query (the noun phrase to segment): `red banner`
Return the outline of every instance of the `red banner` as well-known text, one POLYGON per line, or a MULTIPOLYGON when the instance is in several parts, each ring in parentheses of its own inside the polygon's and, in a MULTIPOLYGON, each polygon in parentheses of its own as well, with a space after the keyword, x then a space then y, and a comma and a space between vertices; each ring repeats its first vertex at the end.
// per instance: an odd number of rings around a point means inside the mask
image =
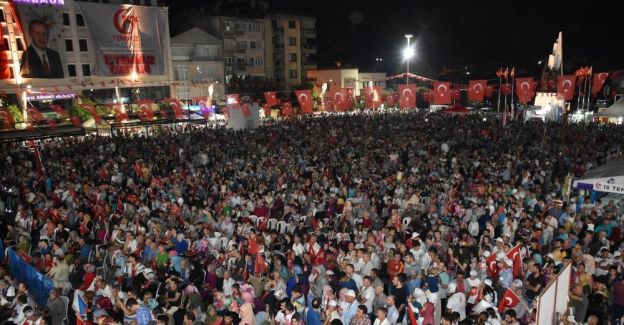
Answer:
POLYGON ((34 107, 28 107, 27 112, 28 116, 28 120, 37 123, 42 121, 45 119, 43 115, 34 107))
POLYGON ((508 288, 505 293, 503 297, 501 298, 498 307, 499 314, 503 312, 507 309, 512 309, 517 306, 520 302, 521 301, 519 297, 512 290, 508 288))
POLYGON ((608 72, 601 72, 603 73, 598 73, 594 74, 593 78, 592 89, 592 95, 596 96, 601 90, 605 83, 607 78, 608 78, 609 74, 608 72))
POLYGON ((153 120, 154 115, 152 107, 153 101, 149 100, 138 100, 137 103, 139 107, 139 111, 145 114, 145 118, 148 120, 153 120))
POLYGON ((450 84, 449 82, 433 82, 433 103, 436 105, 446 105, 451 103, 450 84))
POLYGON ((382 90, 381 92, 381 87, 377 86, 372 86, 374 87, 368 87, 363 89, 362 91, 365 96, 365 108, 368 109, 372 109, 379 108, 381 104, 381 96, 382 90))
POLYGON ((400 108, 405 109, 412 108, 416 108, 416 102, 417 98, 416 96, 417 88, 415 84, 399 84, 399 94, 400 98, 399 100, 400 104, 400 108))
POLYGON ((82 126, 82 124, 80 118, 77 116, 72 116, 70 120, 71 120, 72 124, 76 127, 81 128, 82 126))
POLYGON ((59 105, 51 105, 50 107, 59 117, 63 117, 67 116, 67 114, 63 108, 59 105))
POLYGON ((288 117, 293 115, 293 110, 291 105, 290 102, 284 102, 283 104, 282 111, 282 115, 288 117))
POLYGON ((472 80, 469 82, 468 89, 468 100, 471 101, 475 101, 479 102, 483 101, 485 94, 486 96, 487 88, 487 80, 472 80))
POLYGON ((331 94, 335 110, 340 111, 347 111, 349 110, 350 102, 348 99, 348 93, 346 88, 339 88, 335 87, 331 89, 331 94))
POLYGON ((267 104, 269 107, 275 106, 279 104, 279 100, 277 98, 277 93, 274 91, 270 91, 272 92, 264 92, 264 96, 267 104))
POLYGON ((574 95, 574 90, 576 79, 576 75, 567 75, 563 76, 557 76, 557 93, 558 97, 562 98, 563 100, 568 101, 572 100, 574 95))
POLYGON ((302 113, 304 113, 308 114, 313 112, 313 101, 312 94, 310 90, 295 90, 295 94, 297 97, 298 102, 301 108, 302 113))
POLYGON ((208 96, 200 96, 198 97, 193 97, 192 99, 200 108, 204 110, 209 108, 210 106, 210 101, 208 96))
POLYGON ((5 128, 11 128, 14 126, 15 122, 13 115, 8 110, 4 108, 0 108, 0 119, 2 119, 5 128))
POLYGON ((525 104, 531 101, 534 95, 533 85, 534 81, 532 77, 525 78, 515 78, 516 95, 518 96, 518 100, 521 104, 525 104))
POLYGON ((512 260, 513 264, 513 272, 514 278, 518 278, 520 276, 522 268, 522 261, 520 249, 521 244, 516 244, 511 250, 506 253, 507 257, 512 260))

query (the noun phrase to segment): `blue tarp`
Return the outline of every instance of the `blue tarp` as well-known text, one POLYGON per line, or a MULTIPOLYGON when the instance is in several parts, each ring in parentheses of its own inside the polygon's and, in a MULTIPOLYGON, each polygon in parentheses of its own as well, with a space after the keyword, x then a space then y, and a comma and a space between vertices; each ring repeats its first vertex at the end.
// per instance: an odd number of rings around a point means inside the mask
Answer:
POLYGON ((13 276, 19 281, 26 283, 28 290, 34 297, 37 304, 46 306, 50 291, 54 288, 53 281, 38 271, 32 266, 24 261, 13 249, 8 249, 8 258, 11 268, 13 276))

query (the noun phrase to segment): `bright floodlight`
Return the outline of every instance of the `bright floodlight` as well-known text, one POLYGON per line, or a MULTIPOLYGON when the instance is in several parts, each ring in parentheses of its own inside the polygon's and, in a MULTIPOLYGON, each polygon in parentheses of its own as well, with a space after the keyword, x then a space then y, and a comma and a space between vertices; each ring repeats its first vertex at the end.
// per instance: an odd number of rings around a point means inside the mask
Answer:
POLYGON ((415 54, 414 48, 410 46, 411 47, 406 47, 403 51, 403 55, 404 59, 408 60, 412 58, 415 54))

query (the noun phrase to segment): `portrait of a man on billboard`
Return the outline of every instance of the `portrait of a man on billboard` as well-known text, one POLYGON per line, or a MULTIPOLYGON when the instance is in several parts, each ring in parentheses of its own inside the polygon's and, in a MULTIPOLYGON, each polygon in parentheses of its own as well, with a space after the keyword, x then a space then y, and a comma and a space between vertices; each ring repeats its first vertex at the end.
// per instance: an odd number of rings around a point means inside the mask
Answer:
POLYGON ((28 22, 27 33, 30 39, 30 43, 22 55, 21 62, 21 73, 22 77, 31 78, 64 78, 63 65, 59 53, 55 50, 48 47, 50 36, 50 28, 49 24, 42 20, 37 19, 33 19, 28 22))

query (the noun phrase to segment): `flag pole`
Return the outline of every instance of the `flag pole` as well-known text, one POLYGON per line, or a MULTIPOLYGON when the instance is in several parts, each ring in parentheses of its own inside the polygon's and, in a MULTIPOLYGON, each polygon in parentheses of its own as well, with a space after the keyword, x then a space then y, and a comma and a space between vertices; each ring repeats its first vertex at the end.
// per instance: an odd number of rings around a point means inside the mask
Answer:
POLYGON ((515 120, 514 111, 514 93, 515 75, 515 68, 516 67, 512 68, 513 75, 511 76, 512 81, 511 88, 511 96, 510 109, 511 117, 510 115, 510 120, 515 120))
MULTIPOLYGON (((588 76, 586 74, 585 79, 583 85, 583 91, 586 91, 588 80, 588 76)), ((586 99, 584 94, 583 93, 582 104, 582 109, 585 109, 585 105, 586 99)))
POLYGON ((593 76, 593 68, 594 67, 590 68, 591 74, 587 76, 588 80, 587 81, 587 91, 586 89, 587 97, 587 107, 586 111, 589 111, 590 107, 591 95, 591 91, 593 79, 592 74, 593 76))
MULTIPOLYGON (((498 96, 497 111, 497 115, 500 111, 501 95, 502 80, 502 76, 503 75, 499 76, 499 86, 498 96)), ((502 72, 502 68, 501 66, 501 70, 502 72)))
POLYGON ((559 39, 560 43, 560 52, 561 58, 560 71, 560 75, 563 76, 563 70, 564 72, 563 63, 563 38, 561 30, 559 34, 560 35, 559 39))
MULTIPOLYGON (((579 93, 577 97, 577 110, 580 110, 581 108, 580 104, 581 102, 580 103, 581 97, 581 83, 579 83, 578 87, 578 91, 579 93)), ((577 72, 577 76, 579 75, 577 72)))

